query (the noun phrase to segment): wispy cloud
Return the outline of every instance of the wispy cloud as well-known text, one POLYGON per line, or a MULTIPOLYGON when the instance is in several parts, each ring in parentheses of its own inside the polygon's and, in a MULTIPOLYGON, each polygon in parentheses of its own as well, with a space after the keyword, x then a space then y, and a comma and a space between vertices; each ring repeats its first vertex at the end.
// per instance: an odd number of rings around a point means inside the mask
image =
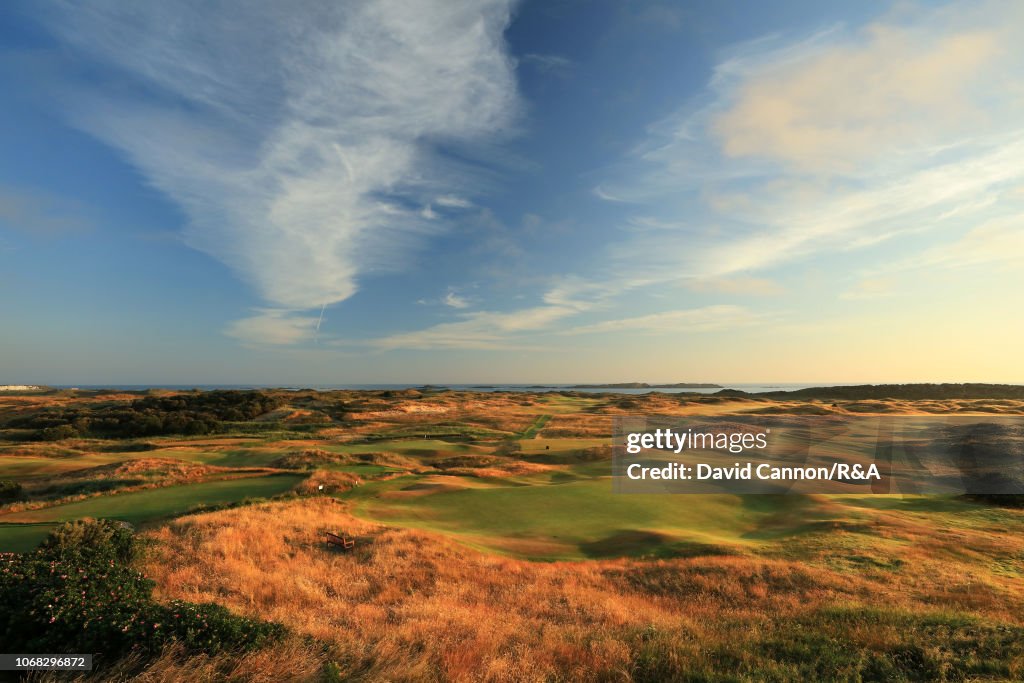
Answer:
POLYGON ((187 243, 222 260, 259 290, 272 309, 229 327, 233 336, 264 334, 277 343, 301 339, 307 311, 345 300, 356 291, 361 273, 399 268, 426 237, 446 227, 438 208, 461 209, 472 205, 462 194, 475 188, 469 167, 440 153, 438 142, 489 145, 512 125, 519 109, 513 67, 501 35, 509 21, 510 1, 473 2, 375 0, 357 3, 303 3, 301 9, 267 1, 239 7, 196 2, 131 5, 101 0, 88 3, 62 3, 39 10, 54 33, 77 52, 106 64, 117 72, 114 88, 70 88, 64 101, 74 123, 124 152, 152 184, 177 202, 188 216, 187 243))
POLYGON ((744 307, 729 305, 714 305, 691 309, 665 311, 647 315, 608 320, 563 330, 562 334, 605 334, 621 332, 648 332, 674 334, 680 334, 731 329, 750 325, 762 318, 744 307))
POLYGON ((979 266, 1004 266, 1018 268, 1024 265, 1024 212, 1018 214, 1001 217, 984 222, 954 241, 937 244, 914 256, 882 266, 879 272, 911 271, 921 269, 952 269, 979 266))
POLYGON ((938 239, 931 233, 967 233, 987 221, 1018 212, 1004 197, 1024 180, 1024 92, 1016 76, 1024 66, 1024 11, 1018 3, 957 3, 937 8, 903 6, 862 28, 834 27, 795 41, 774 37, 739 46, 718 64, 705 92, 666 119, 654 123, 630 157, 594 190, 600 198, 637 205, 620 242, 611 251, 623 287, 693 278, 697 281, 720 281, 824 254, 867 248, 898 236, 919 236, 928 246, 938 239))
POLYGON ((525 64, 534 68, 543 73, 559 76, 564 76, 568 75, 574 65, 571 60, 563 56, 551 54, 529 53, 520 58, 521 63, 525 64))
POLYGON ((735 295, 773 296, 782 295, 786 289, 776 281, 766 278, 737 276, 729 278, 701 278, 685 281, 686 286, 694 291, 735 295))
MULTIPOLYGON (((864 250, 897 238, 918 243, 918 255, 902 267, 976 262, 1023 253, 1010 223, 1000 222, 978 233, 979 224, 1020 213, 1005 198, 1024 183, 1024 130, 1018 115, 1024 108, 1024 89, 1011 85, 1024 62, 1024 13, 1015 5, 954 3, 941 8, 898 9, 865 27, 830 27, 808 37, 787 40, 777 36, 736 47, 719 62, 704 91, 671 116, 653 123, 631 155, 593 187, 597 198, 619 204, 615 211, 625 216, 621 238, 609 246, 599 279, 565 276, 542 296, 542 305, 510 313, 483 313, 386 340, 391 346, 501 348, 550 335, 715 331, 756 324, 761 318, 746 307, 716 304, 712 297, 782 295, 786 291, 764 271, 822 255, 864 250), (624 297, 660 291, 669 283, 689 290, 710 303, 635 316, 622 315, 624 297), (503 323, 518 320, 538 321, 522 330, 503 323), (944 247, 936 241, 960 235, 944 247)), ((890 296, 899 280, 865 273, 860 283, 840 294, 845 299, 890 296)))
POLYGON ((509 312, 491 312, 485 311, 462 314, 462 319, 455 322, 442 323, 425 329, 392 335, 368 342, 373 346, 381 350, 404 349, 459 349, 492 350, 523 349, 535 347, 537 343, 531 337, 535 333, 549 329, 554 323, 579 312, 574 308, 554 305, 533 307, 509 312))
POLYGON ((446 208, 461 209, 469 208, 473 206, 472 202, 465 198, 455 195, 449 195, 438 196, 435 200, 435 205, 446 208))
POLYGON ((461 319, 410 332, 406 332, 364 342, 370 346, 382 350, 407 349, 431 350, 444 349, 482 350, 525 350, 542 348, 541 340, 548 336, 629 333, 684 334, 728 330, 753 325, 763 320, 764 316, 736 305, 717 305, 687 309, 666 311, 640 316, 609 319, 589 324, 565 327, 566 321, 594 309, 593 305, 565 300, 556 293, 544 298, 552 303, 506 312, 485 311, 461 314, 461 319))
POLYGON ((313 335, 318 325, 319 316, 298 315, 292 312, 273 309, 257 309, 253 316, 233 321, 226 326, 224 333, 246 344, 290 345, 308 339, 313 335))
POLYGON ((443 303, 451 308, 462 309, 469 307, 471 303, 464 297, 459 295, 454 290, 450 290, 443 299, 443 303))

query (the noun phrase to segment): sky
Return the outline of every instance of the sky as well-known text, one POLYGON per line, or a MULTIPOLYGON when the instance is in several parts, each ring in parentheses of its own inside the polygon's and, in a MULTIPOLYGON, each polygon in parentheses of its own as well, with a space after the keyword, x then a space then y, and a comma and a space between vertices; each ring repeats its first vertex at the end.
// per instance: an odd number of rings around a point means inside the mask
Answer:
POLYGON ((1024 382, 1024 315, 1024 6, 1014 2, 646 2, 619 0, 369 0, 354 2, 77 2, 13 0, 0 10, 0 384, 269 384, 574 382, 1024 382))

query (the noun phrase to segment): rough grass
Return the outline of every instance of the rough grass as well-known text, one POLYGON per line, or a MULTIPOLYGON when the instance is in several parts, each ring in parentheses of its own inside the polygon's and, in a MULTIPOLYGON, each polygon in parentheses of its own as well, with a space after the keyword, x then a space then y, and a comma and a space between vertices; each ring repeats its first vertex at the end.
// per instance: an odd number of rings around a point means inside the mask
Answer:
POLYGON ((146 566, 163 598, 218 601, 241 613, 275 619, 329 644, 328 656, 344 679, 409 681, 676 680, 1017 680, 1024 676, 1024 630, 1021 623, 1022 589, 1015 581, 994 579, 982 570, 986 588, 971 593, 962 570, 935 560, 935 535, 913 540, 903 553, 926 563, 913 571, 854 572, 833 570, 811 555, 801 560, 748 556, 712 556, 643 562, 623 560, 535 563, 470 550, 435 534, 382 527, 349 516, 342 504, 328 499, 263 505, 183 518, 149 535, 158 542, 146 566), (345 531, 359 538, 355 553, 332 552, 320 542, 325 530, 345 531))

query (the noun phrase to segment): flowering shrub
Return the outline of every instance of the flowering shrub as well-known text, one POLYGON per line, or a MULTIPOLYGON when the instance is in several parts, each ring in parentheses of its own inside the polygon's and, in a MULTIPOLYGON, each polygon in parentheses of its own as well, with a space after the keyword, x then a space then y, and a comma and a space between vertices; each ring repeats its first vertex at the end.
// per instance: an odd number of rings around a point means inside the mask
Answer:
POLYGON ((160 632, 164 638, 172 636, 191 651, 214 652, 226 649, 246 649, 264 644, 269 639, 281 638, 285 629, 279 624, 250 619, 233 614, 223 606, 211 603, 198 604, 181 601, 175 601, 166 606, 161 606, 163 623, 158 623, 154 630, 164 629, 160 632))
POLYGON ((129 565, 138 547, 130 531, 110 521, 86 521, 67 524, 55 531, 34 553, 0 555, 0 640, 8 651, 101 653, 112 657, 136 648, 155 652, 168 640, 177 640, 190 651, 214 652, 226 649, 247 649, 261 645, 269 638, 283 634, 283 626, 236 616, 219 605, 176 602, 163 606, 152 599, 153 582, 129 565))

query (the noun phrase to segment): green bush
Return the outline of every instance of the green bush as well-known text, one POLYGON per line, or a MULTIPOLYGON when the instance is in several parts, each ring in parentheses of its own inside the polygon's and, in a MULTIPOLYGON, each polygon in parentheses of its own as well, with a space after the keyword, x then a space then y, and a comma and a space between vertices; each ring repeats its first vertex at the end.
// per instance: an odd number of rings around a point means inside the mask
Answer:
POLYGON ((148 644, 149 634, 146 629, 153 603, 151 597, 152 583, 122 560, 135 552, 124 547, 124 534, 110 522, 76 522, 61 527, 35 552, 23 555, 5 554, 0 571, 0 641, 16 652, 86 652, 123 653, 138 643, 148 644))
POLYGON ((109 560, 123 564, 130 564, 136 557, 138 550, 138 544, 130 528, 126 523, 109 520, 95 520, 87 518, 66 523, 51 532, 40 546, 40 551, 48 557, 56 559, 70 559, 81 557, 90 560, 109 560))
POLYGON ((163 637, 173 637, 189 650, 206 652, 259 647, 269 639, 280 638, 285 629, 279 624, 250 619, 233 614, 222 606, 211 603, 197 604, 180 601, 175 601, 161 608, 163 617, 160 625, 163 637))
POLYGON ((236 616, 218 605, 175 602, 165 606, 152 599, 153 583, 129 564, 139 550, 131 531, 116 522, 85 520, 62 525, 32 554, 0 554, 0 640, 9 651, 102 653, 112 659, 135 649, 156 653, 167 641, 178 641, 189 651, 212 653, 222 650, 242 650, 260 646, 266 639, 283 635, 283 626, 236 616))
POLYGON ((80 436, 79 432, 71 424, 62 424, 62 425, 43 428, 37 432, 37 439, 47 441, 56 441, 80 436))

